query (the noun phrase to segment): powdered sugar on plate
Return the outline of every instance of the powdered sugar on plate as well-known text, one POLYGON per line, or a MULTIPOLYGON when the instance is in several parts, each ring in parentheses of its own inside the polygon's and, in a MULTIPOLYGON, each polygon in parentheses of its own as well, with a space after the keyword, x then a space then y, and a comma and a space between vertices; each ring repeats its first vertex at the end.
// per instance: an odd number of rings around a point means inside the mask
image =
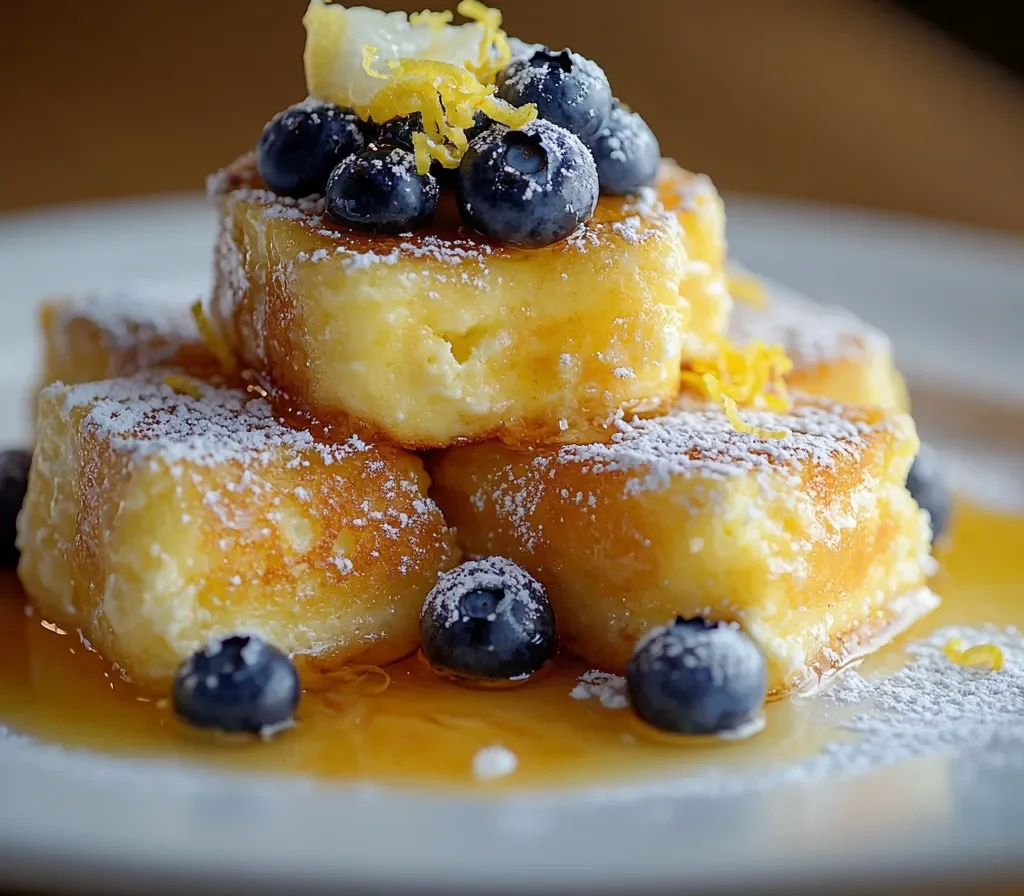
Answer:
POLYGON ((624 677, 598 670, 590 670, 580 676, 574 689, 570 692, 570 696, 576 700, 597 699, 606 709, 625 709, 628 705, 628 700, 626 688, 626 681, 624 677))
MULTIPOLYGON (((725 796, 766 790, 785 784, 807 784, 868 773, 907 760, 928 757, 986 759, 990 764, 997 756, 1024 755, 1024 636, 1016 628, 950 628, 940 629, 907 647, 911 660, 897 672, 877 679, 864 676, 854 669, 847 669, 825 690, 807 698, 798 698, 797 708, 834 730, 836 738, 826 743, 816 755, 786 764, 722 767, 710 762, 696 774, 657 784, 657 794, 725 796), (960 638, 965 647, 992 643, 1004 653, 1005 665, 1000 672, 986 672, 961 666, 949 660, 944 649, 951 639, 960 638), (846 713, 846 720, 829 719, 846 713)), ((624 678, 594 670, 583 674, 570 694, 575 699, 598 699, 608 710, 628 707, 624 678)), ((638 795, 637 788, 622 787, 619 796, 638 795)))
POLYGON ((966 751, 982 750, 997 738, 1005 744, 1008 737, 1024 752, 1024 636, 1014 628, 943 628, 908 648, 912 659, 903 669, 889 676, 874 680, 863 677, 855 669, 838 678, 834 686, 822 695, 825 701, 838 705, 865 704, 868 708, 843 726, 861 735, 861 739, 826 747, 826 756, 846 767, 866 767, 923 755, 955 756, 966 751), (982 644, 996 645, 1003 653, 1005 664, 1000 672, 987 672, 954 664, 943 651, 952 638, 960 638, 966 647, 982 644))
POLYGON ((493 745, 479 749, 474 756, 472 764, 473 772, 475 778, 482 781, 498 779, 514 773, 518 766, 518 756, 512 751, 501 745, 493 745))

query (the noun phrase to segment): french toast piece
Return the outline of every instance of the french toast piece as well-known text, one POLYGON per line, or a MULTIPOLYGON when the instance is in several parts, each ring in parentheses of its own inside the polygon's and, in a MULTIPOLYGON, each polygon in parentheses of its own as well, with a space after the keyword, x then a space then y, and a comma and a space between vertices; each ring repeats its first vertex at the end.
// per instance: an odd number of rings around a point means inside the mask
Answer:
POLYGON ((780 439, 737 432, 719 408, 684 398, 668 417, 623 422, 611 442, 520 451, 490 443, 439 451, 431 463, 434 495, 468 554, 505 556, 523 565, 549 588, 564 645, 601 669, 622 673, 637 641, 646 631, 679 615, 739 622, 766 651, 772 695, 799 688, 858 654, 875 648, 934 604, 924 584, 931 565, 928 520, 903 485, 919 444, 911 417, 898 412, 837 406, 822 399, 802 398, 788 415, 743 412, 744 419, 772 431, 783 426, 790 434, 780 439))
POLYGON ((459 226, 454 207, 438 209, 437 224, 415 235, 394 237, 360 234, 329 221, 319 200, 284 200, 262 188, 251 157, 244 156, 210 182, 221 216, 210 317, 243 365, 258 373, 265 385, 321 419, 343 420, 369 436, 382 436, 405 447, 424 448, 494 438, 510 444, 592 439, 620 409, 642 414, 667 409, 678 393, 683 346, 723 332, 725 315, 693 314, 686 291, 689 262, 677 213, 666 209, 653 188, 631 198, 602 197, 594 218, 563 243, 528 251, 491 243, 459 226))
POLYGON ((782 286, 764 281, 767 303, 761 307, 740 301, 736 302, 729 325, 729 336, 738 346, 757 340, 781 346, 793 362, 793 369, 786 377, 787 385, 795 391, 827 397, 844 404, 877 406, 908 410, 908 399, 904 383, 894 364, 891 342, 885 334, 843 308, 818 304, 782 286))
POLYGON ((690 308, 690 325, 684 337, 684 358, 699 355, 705 350, 707 338, 725 333, 733 303, 728 288, 728 274, 726 266, 725 205, 709 177, 687 171, 671 160, 662 160, 654 187, 664 207, 675 213, 682 227, 688 262, 680 289, 690 308))
POLYGON ((41 614, 68 629, 78 628, 87 641, 134 680, 161 686, 172 676, 178 663, 215 635, 257 631, 281 649, 325 667, 356 661, 382 664, 412 652, 418 644, 418 616, 425 597, 440 572, 458 560, 453 535, 427 494, 428 480, 419 458, 398 448, 368 445, 354 437, 332 442, 322 433, 291 429, 277 420, 265 400, 191 381, 195 396, 178 394, 156 376, 71 386, 55 383, 41 392, 38 436, 28 493, 19 521, 20 578, 41 614))
POLYGON ((106 292, 85 292, 55 296, 43 301, 39 309, 39 321, 43 342, 43 385, 58 381, 71 384, 122 377, 157 368, 173 370, 202 379, 219 376, 220 367, 199 333, 190 312, 190 305, 196 297, 181 287, 153 285, 106 292))

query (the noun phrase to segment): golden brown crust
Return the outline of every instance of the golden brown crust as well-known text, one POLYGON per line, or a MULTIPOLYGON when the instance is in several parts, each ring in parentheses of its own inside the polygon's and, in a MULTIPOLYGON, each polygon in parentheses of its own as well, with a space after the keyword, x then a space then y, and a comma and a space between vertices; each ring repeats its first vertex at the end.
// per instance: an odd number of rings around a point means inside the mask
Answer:
POLYGON ((757 426, 803 428, 806 432, 778 442, 732 431, 718 410, 707 412, 719 422, 692 415, 692 406, 672 415, 678 425, 659 420, 624 425, 611 444, 516 452, 493 444, 440 451, 428 458, 435 496, 468 553, 505 555, 528 568, 547 586, 558 616, 562 643, 599 668, 622 673, 637 641, 653 626, 679 616, 710 615, 745 625, 768 653, 772 690, 785 691, 796 677, 842 643, 895 599, 924 585, 928 549, 927 526, 903 484, 918 444, 910 419, 874 408, 836 408, 828 402, 800 399, 795 419, 754 417, 757 426))
POLYGON ((277 401, 325 420, 342 421, 370 436, 418 449, 497 439, 510 444, 580 442, 603 437, 616 414, 658 414, 677 396, 679 385, 677 362, 689 345, 723 329, 728 293, 716 293, 714 314, 702 312, 679 288, 695 281, 679 224, 682 209, 666 209, 653 193, 641 199, 602 198, 592 221, 565 243, 530 252, 494 244, 461 228, 452 206, 442 206, 434 224, 413 236, 387 237, 358 233, 327 220, 318 201, 284 201, 260 188, 251 157, 240 158, 210 183, 222 216, 215 289, 209 312, 242 364, 277 401))
POLYGON ((81 632, 95 648, 137 682, 165 685, 178 663, 214 635, 256 630, 288 653, 312 657, 320 667, 354 662, 388 663, 417 649, 420 607, 440 571, 458 562, 453 533, 427 494, 429 480, 419 458, 394 446, 371 446, 350 438, 337 441, 280 424, 262 402, 245 399, 244 394, 201 386, 201 399, 177 395, 156 378, 119 380, 73 387, 53 386, 43 391, 37 446, 25 509, 19 524, 20 578, 43 615, 81 632))
POLYGON ((59 381, 71 384, 127 376, 157 368, 178 371, 207 381, 222 377, 222 369, 190 320, 189 305, 195 297, 182 292, 179 300, 148 298, 137 293, 67 294, 50 297, 41 303, 38 310, 38 319, 43 345, 43 384, 59 381))

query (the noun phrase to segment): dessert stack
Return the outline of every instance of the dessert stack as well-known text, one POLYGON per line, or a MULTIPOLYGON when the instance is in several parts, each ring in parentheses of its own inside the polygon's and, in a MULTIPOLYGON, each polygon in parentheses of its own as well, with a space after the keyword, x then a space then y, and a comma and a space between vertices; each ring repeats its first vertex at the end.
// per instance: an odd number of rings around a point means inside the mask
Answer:
POLYGON ((463 0, 460 25, 447 13, 388 13, 313 0, 305 14, 307 97, 269 122, 256 146, 209 180, 218 223, 209 296, 87 295, 53 297, 41 307, 44 358, 32 471, 19 526, 20 577, 39 612, 82 637, 127 677, 157 691, 171 687, 177 712, 195 726, 266 731, 291 719, 304 670, 390 662, 420 650, 439 675, 464 683, 520 685, 542 671, 560 648, 629 679, 632 702, 646 722, 687 734, 736 731, 755 718, 765 697, 797 690, 888 639, 929 607, 930 523, 905 486, 919 444, 886 337, 844 311, 824 308, 727 266, 724 207, 710 180, 663 159, 651 128, 617 97, 599 65, 577 54, 508 39, 497 11, 463 0))

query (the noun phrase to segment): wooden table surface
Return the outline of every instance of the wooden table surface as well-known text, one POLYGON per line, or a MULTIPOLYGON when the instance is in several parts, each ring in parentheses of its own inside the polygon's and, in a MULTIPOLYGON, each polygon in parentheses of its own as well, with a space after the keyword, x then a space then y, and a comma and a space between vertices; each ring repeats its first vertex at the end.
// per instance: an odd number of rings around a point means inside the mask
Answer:
MULTIPOLYGON (((1024 86, 919 24, 869 0, 649 0, 627 4, 617 0, 506 0, 503 8, 510 33, 591 54, 605 67, 618 94, 648 117, 669 156, 711 175, 722 189, 850 203, 1024 231, 1024 86)), ((40 2, 5 4, 0 61, 0 108, 4 109, 0 155, 0 208, 201 188, 204 176, 254 144, 265 121, 277 110, 303 96, 301 16, 306 0, 54 0, 40 2)), ((425 2, 385 3, 387 8, 422 8, 425 2)))

